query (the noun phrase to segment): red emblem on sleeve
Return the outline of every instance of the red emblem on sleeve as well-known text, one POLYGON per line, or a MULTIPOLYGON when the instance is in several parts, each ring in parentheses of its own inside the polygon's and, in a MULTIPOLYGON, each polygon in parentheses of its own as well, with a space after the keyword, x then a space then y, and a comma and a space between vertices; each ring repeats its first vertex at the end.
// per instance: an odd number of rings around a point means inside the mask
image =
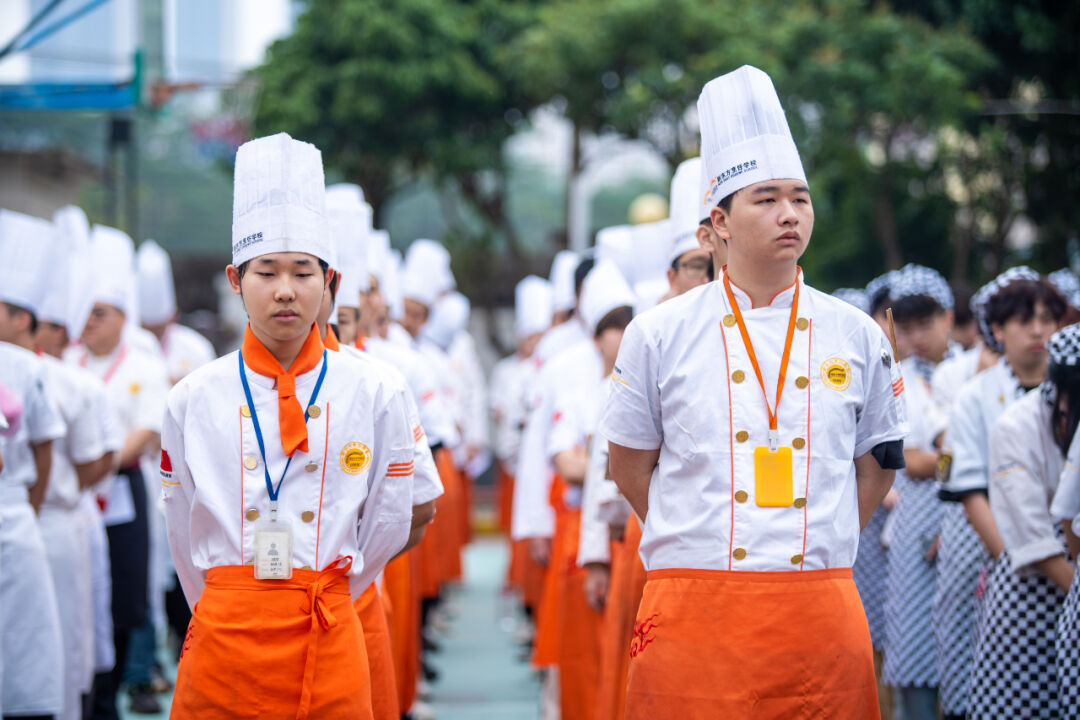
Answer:
POLYGON ((172 467, 170 459, 166 450, 162 449, 161 452, 161 461, 160 468, 162 472, 172 473, 172 467))

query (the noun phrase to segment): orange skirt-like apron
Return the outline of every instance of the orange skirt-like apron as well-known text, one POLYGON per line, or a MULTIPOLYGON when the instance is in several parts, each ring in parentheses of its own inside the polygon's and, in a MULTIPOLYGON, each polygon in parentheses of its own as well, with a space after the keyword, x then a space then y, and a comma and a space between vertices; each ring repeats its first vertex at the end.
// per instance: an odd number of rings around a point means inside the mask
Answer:
POLYGON ((255 580, 252 566, 226 566, 211 568, 188 629, 179 666, 170 717, 179 720, 231 720, 241 718, 265 720, 339 720, 372 719, 368 664, 360 628, 346 578, 351 562, 345 559, 332 568, 321 571, 294 569, 292 580, 255 580))
POLYGON ((376 586, 373 582, 354 602, 354 608, 362 628, 363 639, 368 660, 373 714, 375 720, 400 720, 401 713, 399 709, 398 692, 394 672, 394 661, 386 610, 376 586))
POLYGON ((604 611, 600 653, 600 676, 598 685, 597 720, 622 720, 625 714, 626 686, 629 661, 629 649, 637 613, 646 579, 646 573, 638 552, 642 532, 636 516, 631 515, 627 522, 623 540, 613 544, 609 592, 604 611))
POLYGON ((421 556, 417 547, 391 560, 386 566, 384 572, 384 583, 391 607, 390 632, 393 651, 394 673, 397 686, 398 707, 407 713, 415 701, 416 686, 419 670, 420 644, 420 570, 421 556))
POLYGON ((435 459, 438 472, 444 487, 444 494, 436 500, 436 515, 428 531, 434 537, 440 565, 440 587, 444 582, 460 579, 462 575, 461 552, 463 541, 461 525, 462 504, 464 500, 460 474, 453 461, 451 452, 444 447, 436 452, 435 459))
POLYGON ((759 720, 798 718, 879 718, 872 650, 867 622, 849 567, 797 572, 741 572, 683 569, 649 571, 631 642, 626 715, 627 720, 711 720, 715 718, 752 718, 759 720))

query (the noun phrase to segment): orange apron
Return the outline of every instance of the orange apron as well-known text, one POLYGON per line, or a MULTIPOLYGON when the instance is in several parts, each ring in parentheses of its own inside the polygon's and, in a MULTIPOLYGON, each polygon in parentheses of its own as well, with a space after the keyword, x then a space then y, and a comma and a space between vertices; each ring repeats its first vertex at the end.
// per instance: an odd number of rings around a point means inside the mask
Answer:
POLYGON ((538 620, 540 613, 540 607, 544 591, 545 573, 545 568, 533 559, 528 548, 529 540, 515 540, 512 547, 519 558, 519 571, 523 604, 533 614, 534 622, 538 620))
POLYGON ((376 586, 373 582, 354 602, 354 608, 362 628, 363 639, 369 666, 373 716, 375 720, 400 720, 400 715, 397 686, 394 674, 394 661, 386 610, 376 586))
POLYGON ((567 517, 569 512, 562 500, 565 484, 561 477, 554 475, 550 491, 550 501, 555 509, 555 525, 549 553, 548 564, 543 573, 543 587, 537 617, 532 662, 536 668, 557 664, 559 655, 558 643, 559 639, 558 610, 566 573, 561 572, 570 556, 567 546, 567 517))
POLYGON ((398 707, 406 711, 411 708, 415 700, 416 684, 419 670, 420 640, 419 618, 420 614, 420 570, 421 558, 418 547, 390 561, 384 569, 384 583, 392 609, 390 621, 390 634, 393 650, 394 674, 397 686, 398 707))
POLYGON ((743 572, 685 569, 649 571, 631 642, 626 716, 627 720, 711 720, 715 718, 753 718, 757 720, 797 718, 879 718, 871 642, 862 605, 849 568, 792 572, 743 572))
POLYGON ((354 611, 346 577, 352 561, 346 559, 323 571, 294 569, 292 580, 255 581, 252 566, 226 566, 211 568, 187 631, 178 670, 170 717, 180 720, 230 720, 240 718, 264 720, 301 720, 309 717, 324 720, 372 719, 368 664, 360 625, 354 611))
POLYGON ((511 528, 512 518, 512 509, 514 486, 514 477, 505 471, 501 462, 496 462, 496 482, 495 486, 497 515, 496 519, 498 529, 508 534, 511 528))
POLYGON ((442 447, 436 454, 435 459, 438 472, 444 487, 444 493, 436 502, 437 509, 435 518, 427 530, 437 538, 435 545, 438 552, 440 566, 439 579, 441 584, 450 580, 460 579, 462 574, 461 555, 462 538, 460 517, 462 512, 463 492, 460 473, 454 464, 452 456, 448 449, 442 447))
POLYGON ((642 532, 636 516, 631 515, 627 522, 623 540, 613 544, 610 581, 601 634, 600 663, 596 720, 622 720, 625 714, 626 686, 630 643, 646 577, 646 573, 638 552, 642 532))

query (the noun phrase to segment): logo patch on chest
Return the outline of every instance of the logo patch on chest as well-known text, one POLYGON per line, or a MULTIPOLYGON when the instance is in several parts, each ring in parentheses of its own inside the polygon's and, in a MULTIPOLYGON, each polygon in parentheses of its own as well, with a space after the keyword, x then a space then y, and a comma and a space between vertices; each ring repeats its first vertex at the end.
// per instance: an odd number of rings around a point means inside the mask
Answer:
POLYGON ((851 385, 852 373, 851 368, 849 363, 843 359, 838 357, 832 357, 823 362, 821 369, 821 379, 826 386, 838 391, 846 390, 851 385))
POLYGON ((343 471, 348 474, 353 475, 357 475, 367 468, 371 461, 372 454, 370 449, 365 444, 358 442, 349 442, 342 449, 340 453, 340 464, 343 471))

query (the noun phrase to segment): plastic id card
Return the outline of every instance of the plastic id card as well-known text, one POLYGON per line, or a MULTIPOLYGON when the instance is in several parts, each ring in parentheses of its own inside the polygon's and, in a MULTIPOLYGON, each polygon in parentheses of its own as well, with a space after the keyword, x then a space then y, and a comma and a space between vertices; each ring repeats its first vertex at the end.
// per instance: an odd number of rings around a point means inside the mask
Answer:
POLYGON ((254 537, 255 560, 254 565, 255 578, 261 580, 275 580, 290 579, 293 573, 292 562, 292 542, 293 538, 291 528, 287 522, 273 521, 261 523, 255 530, 254 537))
POLYGON ((774 452, 764 445, 754 449, 755 493, 756 505, 764 507, 784 507, 793 505, 793 469, 792 448, 780 445, 774 452))

